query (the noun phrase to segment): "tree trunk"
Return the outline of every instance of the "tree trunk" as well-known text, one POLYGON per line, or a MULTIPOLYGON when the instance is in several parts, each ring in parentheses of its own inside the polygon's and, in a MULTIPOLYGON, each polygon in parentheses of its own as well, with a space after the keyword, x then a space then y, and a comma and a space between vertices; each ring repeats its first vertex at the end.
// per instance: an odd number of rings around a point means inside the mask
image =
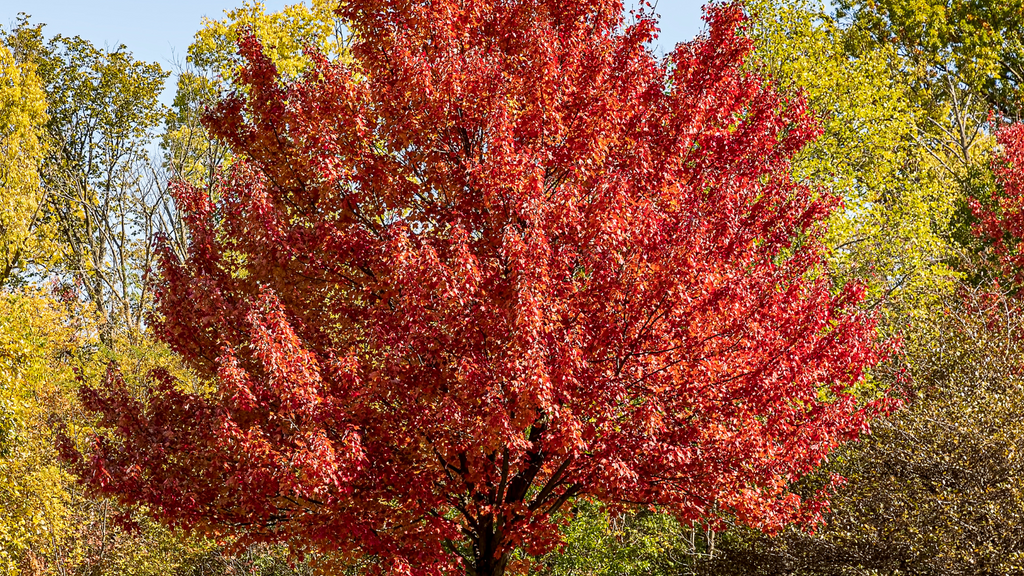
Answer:
POLYGON ((475 553, 475 564, 473 568, 472 576, 504 576, 509 559, 509 554, 504 554, 499 557, 489 556, 482 556, 478 553, 475 553))
POLYGON ((498 555, 498 549, 503 537, 500 523, 495 523, 493 517, 481 518, 478 526, 477 537, 473 544, 474 563, 471 576, 504 576, 510 555, 508 551, 498 555))

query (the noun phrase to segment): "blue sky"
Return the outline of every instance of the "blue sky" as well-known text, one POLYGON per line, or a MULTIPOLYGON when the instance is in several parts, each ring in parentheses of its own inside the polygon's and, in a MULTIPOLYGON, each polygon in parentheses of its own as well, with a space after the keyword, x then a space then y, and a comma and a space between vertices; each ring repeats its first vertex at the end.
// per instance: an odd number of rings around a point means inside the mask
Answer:
MULTIPOLYGON (((124 43, 138 59, 157 62, 169 69, 174 69, 173 62, 184 60, 185 52, 203 16, 218 18, 223 15, 223 11, 241 4, 243 0, 146 0, 1 0, 0 23, 6 27, 13 22, 20 11, 30 13, 33 22, 45 23, 47 36, 58 34, 82 37, 99 46, 115 47, 124 43)), ((666 52, 678 42, 690 39, 702 29, 701 6, 704 0, 659 0, 656 11, 662 15, 661 25, 662 35, 657 47, 660 54, 666 52)), ((268 10, 275 10, 299 0, 266 0, 268 10)))

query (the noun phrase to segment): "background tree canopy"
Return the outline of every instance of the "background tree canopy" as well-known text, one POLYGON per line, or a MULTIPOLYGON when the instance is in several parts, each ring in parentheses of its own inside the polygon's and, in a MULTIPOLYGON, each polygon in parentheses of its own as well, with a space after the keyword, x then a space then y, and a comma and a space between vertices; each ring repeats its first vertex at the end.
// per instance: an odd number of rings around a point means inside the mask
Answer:
MULTIPOLYGON (((441 556, 465 559, 473 571, 557 575, 801 574, 1018 574, 1022 568, 1020 339, 1021 149, 1024 2, 1016 0, 749 0, 731 38, 715 26, 662 61, 644 52, 649 26, 641 14, 618 23, 619 2, 474 1, 472 11, 455 2, 313 2, 273 11, 250 1, 200 25, 180 71, 136 59, 128 47, 98 48, 80 37, 47 36, 43 26, 21 16, 0 37, 0 574, 362 574, 420 568, 441 556), (699 514, 621 486, 637 459, 665 447, 614 445, 595 489, 577 488, 588 453, 561 447, 538 451, 537 477, 559 480, 524 491, 524 503, 569 494, 546 516, 481 504, 501 482, 501 452, 465 448, 501 436, 492 420, 478 422, 455 443, 412 442, 418 429, 447 434, 476 403, 505 396, 459 395, 471 366, 449 362, 465 350, 464 328, 487 332, 487 321, 438 321, 484 293, 464 290, 487 251, 511 238, 567 206, 577 212, 654 165, 651 150, 671 150, 688 158, 667 182, 620 194, 627 201, 601 218, 566 217, 540 236, 521 234, 525 249, 508 269, 522 275, 549 249, 564 256, 562 272, 520 278, 508 291, 538 288, 509 311, 550 310, 558 300, 539 296, 561 281, 578 293, 616 276, 599 259, 565 257, 566 231, 591 229, 612 243, 659 238, 654 250, 701 236, 663 237, 649 215, 683 208, 731 233, 749 233, 749 250, 781 247, 758 265, 721 267, 726 257, 694 260, 690 284, 676 291, 694 300, 698 286, 729 286, 812 253, 792 278, 831 285, 829 297, 864 290, 851 313, 873 318, 871 335, 891 351, 843 390, 853 410, 893 397, 902 408, 872 413, 869 435, 834 448, 820 464, 768 479, 782 452, 751 456, 769 415, 692 426, 701 438, 735 439, 760 492, 709 495, 699 514), (116 498, 140 485, 146 451, 124 466, 119 490, 91 461, 70 466, 59 452, 93 454, 96 434, 122 441, 131 407, 147 405, 147 421, 170 421, 181 404, 152 404, 162 393, 191 402, 237 402, 244 387, 277 413, 301 382, 274 354, 298 360, 288 342, 299 342, 324 366, 366 382, 363 413, 381 414, 375 434, 408 446, 378 461, 409 472, 390 483, 411 489, 373 497, 376 534, 344 547, 314 520, 300 542, 282 519, 229 503, 238 490, 218 493, 219 514, 246 519, 263 537, 244 541, 248 529, 203 521, 199 531, 183 532, 168 509, 143 498, 116 498), (759 228, 752 222, 793 222, 753 209, 783 182, 796 183, 788 199, 833 209, 807 212, 799 227, 759 228), (489 564, 484 533, 454 529, 468 515, 529 526, 489 564), (501 201, 530 197, 527 166, 544 166, 540 190, 589 192, 559 205, 541 194, 498 229, 501 201), (432 421, 400 419, 396 391, 442 381, 449 389, 416 395, 419 406, 461 406, 432 421), (373 306, 392 306, 397 329, 326 353, 315 345, 358 333, 373 306), (309 239, 346 221, 383 234, 415 219, 403 235, 324 246, 309 239), (831 500, 793 525, 791 516, 749 521, 772 507, 767 494, 831 500), (729 142, 756 142, 754 125, 774 134, 785 155, 754 158, 729 142), (682 149, 652 135, 665 117, 690 127, 682 149), (454 228, 436 225, 458 197, 461 253, 440 242, 454 228), (753 91, 745 112, 708 121, 741 86, 753 91), (153 283, 160 258, 190 262, 178 282, 153 283), (117 400, 104 420, 82 406, 82 389, 117 400), (732 177, 692 188, 714 201, 691 203, 689 170, 732 177), (419 508, 434 510, 426 528, 409 528, 396 518, 419 508), (607 75, 572 75, 573 66, 611 45, 592 68, 607 75), (432 499, 452 482, 468 496, 447 507, 432 499), (338 269, 330 258, 359 246, 378 246, 338 269), (663 105, 644 108, 646 132, 620 119, 662 97, 663 105), (374 289, 327 287, 335 272, 374 289), (413 457, 433 444, 448 466, 413 457), (197 288, 217 277, 219 305, 197 288), (608 104, 642 78, 649 88, 608 104), (550 123, 574 106, 583 121, 550 123), (295 289, 321 281, 299 307, 295 289), (408 308, 411 291, 433 295, 408 308), (235 318, 211 332, 209 318, 235 318), (172 73, 174 98, 160 99, 172 73), (295 268, 317 254, 321 267, 295 268), (283 315, 274 322, 272 287, 283 315)), ((594 325, 558 340, 542 321, 529 340, 534 351, 618 325, 629 335, 629 309, 658 304, 668 260, 637 258, 635 248, 599 251, 628 272, 630 282, 577 315, 594 325)), ((294 416, 266 435, 287 455, 299 489, 320 486, 301 513, 313 518, 333 489, 315 465, 345 447, 325 427, 323 439, 293 435, 308 423, 294 416)), ((606 400, 620 418, 618 436, 649 434, 695 417, 664 402, 692 374, 670 386, 606 400)), ((688 324, 695 335, 719 325, 763 333, 755 319, 724 305, 688 324)), ((507 434, 525 454, 555 423, 536 419, 507 434)), ((167 474, 170 484, 205 474, 220 488, 233 476, 200 460, 189 474, 167 474)), ((704 448, 692 460, 721 482, 729 469, 704 448)), ((272 429, 251 410, 236 420, 249 434, 272 429)), ((823 382, 803 401, 828 406, 838 398, 823 382)), ((722 403, 738 413, 754 404, 749 389, 722 403)), ((530 324, 525 318, 486 338, 489 346, 530 324)), ((554 403, 575 415, 589 410, 566 396, 554 403)), ((533 406, 549 382, 509 405, 533 406)), ((702 372, 740 370, 733 357, 702 372)), ((262 489, 274 488, 266 476, 240 479, 262 489)), ((499 372, 514 379, 529 371, 520 366, 499 372)), ((558 365, 600 367, 602 362, 566 361, 558 365)), ((507 354, 510 363, 546 355, 507 354)), ((736 14, 719 1, 710 14, 736 14)), ((665 474, 668 463, 636 474, 665 474)), ((179 433, 196 414, 182 411, 179 433)), ((750 292, 769 297, 784 285, 750 292)))

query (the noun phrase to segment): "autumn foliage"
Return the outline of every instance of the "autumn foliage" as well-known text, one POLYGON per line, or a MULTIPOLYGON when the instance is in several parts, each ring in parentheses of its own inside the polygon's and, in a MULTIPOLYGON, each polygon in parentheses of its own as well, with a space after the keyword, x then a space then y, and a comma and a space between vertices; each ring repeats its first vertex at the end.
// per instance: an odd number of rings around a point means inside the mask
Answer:
POLYGON ((992 198, 971 198, 973 213, 978 220, 974 232, 991 245, 991 251, 999 263, 1004 282, 1019 284, 1024 278, 1024 255, 1021 251, 1020 241, 1024 236, 1024 124, 1008 124, 995 132, 1000 151, 992 157, 991 167, 996 185, 992 198))
POLYGON ((282 78, 252 36, 239 43, 246 64, 235 79, 236 89, 209 112, 205 124, 237 154, 213 193, 179 182, 176 195, 192 236, 186 260, 164 250, 154 331, 213 386, 191 393, 164 374, 141 399, 112 374, 105 387, 85 389, 83 399, 108 431, 82 454, 64 445, 91 490, 148 506, 173 524, 260 541, 286 541, 300 550, 323 549, 373 555, 395 572, 501 574, 515 548, 537 555, 558 545, 557 512, 576 497, 624 505, 662 505, 687 522, 728 515, 761 528, 814 517, 816 505, 801 502, 788 488, 836 446, 863 431, 868 412, 849 392, 878 357, 872 320, 857 310, 858 288, 835 289, 822 268, 821 222, 837 201, 793 182, 788 161, 819 130, 800 99, 787 98, 741 65, 751 48, 738 7, 711 8, 707 35, 659 60, 644 45, 657 31, 647 15, 624 20, 621 2, 544 0, 350 0, 339 9, 355 35, 350 61, 314 57, 315 66, 296 78, 282 78))

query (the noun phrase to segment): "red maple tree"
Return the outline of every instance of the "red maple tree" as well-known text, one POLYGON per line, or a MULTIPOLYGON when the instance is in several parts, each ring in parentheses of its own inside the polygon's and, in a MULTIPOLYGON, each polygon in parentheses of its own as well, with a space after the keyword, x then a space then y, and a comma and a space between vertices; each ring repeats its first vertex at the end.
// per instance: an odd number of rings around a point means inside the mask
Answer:
POLYGON ((67 450, 91 490, 145 505, 170 523, 296 546, 370 554, 396 573, 502 575, 515 548, 536 555, 558 545, 558 512, 577 497, 623 505, 659 505, 689 522, 727 515, 770 528, 814 512, 788 490, 835 446, 864 430, 868 411, 848 393, 878 356, 872 320, 855 308, 860 296, 855 286, 836 291, 821 266, 821 223, 836 201, 793 182, 788 161, 819 130, 800 99, 787 98, 741 65, 750 48, 739 7, 711 8, 708 34, 658 60, 647 47, 656 23, 641 13, 627 23, 620 0, 347 0, 339 9, 355 36, 350 62, 322 60, 298 79, 282 79, 253 37, 239 43, 247 64, 235 78, 239 89, 211 109, 206 125, 239 155, 220 179, 215 196, 178 182, 176 195, 192 236, 184 262, 164 251, 155 332, 215 387, 209 394, 189 394, 164 374, 144 399, 135 398, 113 375, 104 389, 84 388, 83 399, 107 432, 83 455, 67 450))
POLYGON ((1019 287, 1024 280, 1024 254, 1021 243, 1024 238, 1024 124, 1016 123, 1002 126, 994 133, 1000 149, 992 156, 991 165, 996 185, 990 198, 971 198, 971 208, 978 221, 975 225, 974 232, 980 238, 990 244, 988 248, 994 257, 997 270, 988 270, 999 281, 1019 287))

